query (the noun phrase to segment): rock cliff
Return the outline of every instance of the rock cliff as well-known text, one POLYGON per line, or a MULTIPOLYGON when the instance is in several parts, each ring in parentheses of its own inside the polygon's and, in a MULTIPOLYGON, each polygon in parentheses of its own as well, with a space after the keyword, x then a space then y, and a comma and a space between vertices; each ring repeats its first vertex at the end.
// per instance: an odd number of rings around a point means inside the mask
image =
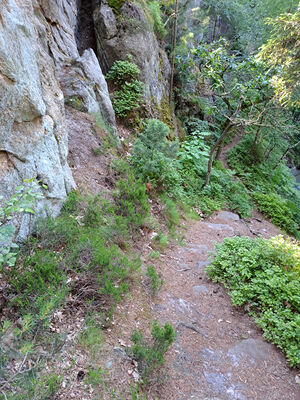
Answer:
POLYGON ((149 17, 146 12, 135 3, 126 1, 119 10, 117 15, 109 5, 106 0, 96 3, 93 14, 99 59, 102 70, 106 73, 117 59, 126 59, 127 55, 131 55, 134 61, 141 70, 141 80, 146 84, 146 97, 148 108, 148 112, 154 116, 164 119, 161 113, 166 106, 169 93, 170 71, 170 65, 166 54, 160 47, 157 39, 153 31, 149 17))
MULTIPOLYGON (((0 5, 0 194, 7 198, 13 194, 16 186, 20 185, 25 178, 36 178, 48 186, 44 202, 39 208, 47 208, 51 215, 57 215, 67 194, 75 185, 67 162, 68 148, 68 129, 65 118, 65 102, 78 102, 83 111, 101 113, 104 119, 115 129, 115 118, 104 77, 95 54, 92 48, 80 48, 83 54, 79 53, 80 34, 78 25, 80 4, 74 0, 4 0, 0 5)), ((19 237, 24 239, 30 230, 29 216, 24 214, 19 229, 19 237)))
MULTIPOLYGON (((68 121, 65 117, 65 104, 84 112, 101 114, 103 119, 111 126, 117 139, 116 120, 104 75, 117 59, 125 59, 129 53, 141 70, 141 79, 146 85, 147 114, 164 119, 165 113, 172 122, 172 114, 167 105, 170 68, 166 54, 160 48, 149 22, 149 16, 138 6, 129 2, 124 3, 117 16, 105 1, 85 0, 2 0, 0 4, 0 195, 9 198, 25 178, 35 178, 48 186, 48 190, 44 190, 45 200, 39 207, 47 210, 52 216, 57 215, 67 194, 75 185, 67 160, 68 152, 68 121)), ((31 225, 28 216, 24 215, 20 224, 19 237, 24 238, 29 233, 31 225)))

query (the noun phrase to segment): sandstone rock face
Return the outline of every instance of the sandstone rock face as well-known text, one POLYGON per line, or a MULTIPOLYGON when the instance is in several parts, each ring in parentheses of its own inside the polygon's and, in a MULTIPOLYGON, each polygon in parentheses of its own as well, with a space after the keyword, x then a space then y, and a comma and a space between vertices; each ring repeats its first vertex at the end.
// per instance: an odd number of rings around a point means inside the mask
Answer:
POLYGON ((164 51, 159 48, 158 42, 152 30, 144 12, 139 6, 133 3, 126 1, 120 10, 120 15, 116 16, 105 0, 104 0, 94 9, 94 19, 100 65, 105 74, 108 71, 114 62, 119 59, 126 59, 126 55, 132 55, 133 61, 137 64, 141 71, 141 75, 140 79, 146 84, 147 90, 146 96, 149 104, 160 107, 162 101, 166 101, 169 93, 170 69, 170 65, 167 57, 164 51))
MULTIPOLYGON (((35 178, 48 185, 44 202, 40 204, 40 209, 47 207, 49 213, 54 216, 59 213, 61 205, 67 194, 75 185, 67 162, 68 148, 68 133, 66 128, 64 104, 68 97, 78 98, 87 112, 100 112, 109 124, 115 127, 115 118, 104 77, 96 57, 92 49, 86 49, 80 56, 77 44, 78 34, 77 17, 79 0, 5 0, 0 2, 0 195, 8 198, 15 192, 15 187, 21 184, 25 178, 35 178)), ((25 238, 31 230, 32 222, 28 215, 24 215, 20 223, 18 235, 20 239, 25 238)))

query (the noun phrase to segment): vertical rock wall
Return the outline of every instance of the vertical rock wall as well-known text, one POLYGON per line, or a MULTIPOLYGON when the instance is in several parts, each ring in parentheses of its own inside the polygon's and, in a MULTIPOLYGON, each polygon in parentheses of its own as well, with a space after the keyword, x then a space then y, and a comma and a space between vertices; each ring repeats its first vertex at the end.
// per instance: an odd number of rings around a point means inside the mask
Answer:
POLYGON ((105 0, 100 1, 102 2, 97 2, 94 10, 94 22, 96 34, 99 58, 100 63, 102 70, 106 73, 117 59, 126 59, 127 55, 132 55, 134 61, 141 70, 141 79, 145 84, 147 89, 146 96, 147 102, 150 107, 149 112, 161 109, 162 103, 166 103, 169 96, 170 66, 166 53, 161 49, 151 26, 151 22, 144 11, 135 3, 126 1, 120 10, 117 16, 105 0))
MULTIPOLYGON (((46 208, 51 215, 57 215, 67 194, 75 185, 67 162, 68 148, 68 134, 65 119, 64 104, 67 99, 78 101, 84 111, 101 113, 108 123, 115 127, 115 118, 104 77, 93 49, 82 49, 84 53, 80 56, 77 46, 76 35, 78 31, 78 5, 76 0, 2 0, 0 4, 0 195, 8 198, 15 192, 15 187, 23 183, 25 178, 35 178, 48 185, 44 202, 40 204, 40 208, 46 208)), ((26 238, 32 225, 28 215, 24 214, 19 225, 19 238, 26 238)))

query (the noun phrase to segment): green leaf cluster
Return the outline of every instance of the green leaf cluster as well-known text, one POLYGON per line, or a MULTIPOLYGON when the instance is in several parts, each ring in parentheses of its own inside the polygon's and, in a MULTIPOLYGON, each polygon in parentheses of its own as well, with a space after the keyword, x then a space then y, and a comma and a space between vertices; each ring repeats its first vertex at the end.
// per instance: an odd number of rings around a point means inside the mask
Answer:
MULTIPOLYGON (((18 245, 13 242, 15 231, 15 227, 11 220, 19 215, 24 213, 35 214, 33 207, 35 206, 37 200, 41 200, 44 196, 41 192, 39 184, 33 179, 27 179, 24 181, 27 186, 23 186, 23 185, 16 187, 14 195, 9 200, 5 201, 0 206, 0 271, 3 265, 6 265, 11 267, 15 265, 17 258, 17 253, 18 245)), ((47 189, 46 184, 41 186, 47 189)), ((4 198, 0 195, 0 200, 4 198)))
POLYGON ((106 76, 107 79, 112 80, 116 87, 113 93, 112 101, 115 113, 119 117, 123 118, 129 115, 131 112, 139 107, 145 90, 145 87, 143 83, 137 79, 140 75, 140 71, 136 64, 132 63, 132 57, 128 56, 128 60, 123 61, 119 60, 115 62, 106 76))
POLYGON ((299 231, 298 233, 299 226, 293 219, 293 214, 288 201, 282 198, 278 195, 274 193, 269 194, 261 193, 252 193, 252 196, 256 202, 259 210, 263 212, 266 216, 270 218, 273 223, 288 233, 296 237, 299 237, 299 231))
POLYGON ((145 181, 150 181, 159 185, 163 184, 167 175, 169 174, 170 166, 177 155, 178 146, 176 142, 171 142, 166 139, 170 132, 168 126, 159 120, 153 119, 149 121, 145 130, 135 142, 131 160, 134 168, 139 176, 145 181))
POLYGON ((164 355, 174 341, 175 337, 175 333, 173 327, 168 323, 161 327, 156 320, 152 325, 151 331, 152 341, 150 344, 147 343, 142 332, 135 330, 130 338, 134 344, 133 346, 126 349, 128 355, 138 362, 138 368, 143 380, 143 383, 147 383, 147 381, 152 374, 156 372, 157 373, 159 368, 164 364, 164 355))
POLYGON ((216 245, 216 250, 212 264, 206 270, 209 276, 215 281, 225 283, 234 306, 247 306, 258 325, 262 328, 265 338, 278 346, 286 355, 291 366, 300 367, 300 353, 300 288, 299 257, 300 251, 299 242, 291 246, 291 242, 280 237, 267 240, 259 238, 253 240, 247 237, 225 238, 223 244, 216 245))
POLYGON ((149 207, 148 198, 145 185, 140 180, 136 180, 132 174, 129 174, 127 178, 121 179, 117 182, 116 189, 114 193, 115 207, 115 211, 117 215, 123 216, 126 220, 131 229, 136 230, 144 225, 145 219, 149 213, 149 207))
POLYGON ((150 280, 151 284, 152 294, 155 295, 163 285, 163 280, 159 275, 156 270, 154 266, 152 265, 153 266, 148 266, 147 269, 146 275, 150 280))
POLYGON ((147 3, 147 8, 149 11, 151 15, 153 21, 154 31, 157 36, 161 39, 165 37, 167 33, 162 20, 160 3, 159 2, 154 0, 147 3))

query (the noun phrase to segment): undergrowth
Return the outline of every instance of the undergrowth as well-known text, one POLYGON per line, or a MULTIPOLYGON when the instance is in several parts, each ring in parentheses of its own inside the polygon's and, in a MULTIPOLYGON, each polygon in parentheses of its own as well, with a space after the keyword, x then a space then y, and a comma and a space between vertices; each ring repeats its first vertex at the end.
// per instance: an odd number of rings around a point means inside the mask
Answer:
POLYGON ((151 332, 152 340, 148 342, 144 337, 143 332, 135 330, 132 335, 131 338, 133 346, 126 349, 127 354, 135 360, 138 364, 138 369, 142 379, 142 383, 145 385, 154 372, 158 374, 158 370, 164 363, 164 355, 174 341, 175 337, 175 333, 173 327, 167 323, 163 326, 160 326, 157 321, 154 321, 151 328, 151 332))
MULTIPOLYGON (((104 200, 99 197, 85 198, 73 191, 63 206, 61 215, 55 219, 40 220, 36 227, 34 234, 23 248, 15 265, 2 270, 7 286, 5 294, 14 310, 14 314, 8 317, 1 325, 1 345, 0 350, 1 378, 0 390, 4 386, 8 397, 15 400, 21 398, 36 399, 30 389, 34 384, 39 385, 38 374, 46 361, 50 360, 63 344, 64 337, 51 331, 52 317, 56 311, 63 308, 66 312, 75 305, 87 309, 97 309, 103 313, 103 321, 110 316, 115 303, 119 301, 129 289, 133 278, 133 274, 141 265, 140 259, 127 248, 127 256, 119 248, 125 246, 135 229, 142 226, 149 210, 144 186, 132 177, 119 181, 114 197, 115 201, 104 200), (20 363, 19 373, 14 376, 10 368, 14 359, 20 363), (25 360, 30 360, 31 365, 29 378, 27 372, 28 366, 25 360), (13 344, 7 345, 8 338, 13 344)), ((93 332, 89 328, 81 338, 81 343, 93 341, 93 332)))
POLYGON ((260 238, 254 239, 243 237, 226 238, 222 244, 217 244, 213 262, 207 267, 206 272, 215 282, 223 282, 230 295, 233 305, 238 306, 246 306, 258 325, 263 331, 265 338, 279 347, 286 355, 290 365, 299 368, 300 364, 300 300, 299 296, 300 290, 300 271, 299 267, 300 247, 299 241, 294 243, 280 236, 269 240, 260 238))
POLYGON ((229 164, 248 189, 250 195, 256 203, 259 210, 263 212, 277 226, 296 237, 299 237, 300 211, 300 195, 295 186, 295 179, 290 172, 286 165, 282 163, 276 168, 274 168, 282 153, 284 145, 280 142, 275 146, 265 141, 261 142, 252 148, 254 138, 254 134, 247 134, 228 154, 228 160, 229 164))

